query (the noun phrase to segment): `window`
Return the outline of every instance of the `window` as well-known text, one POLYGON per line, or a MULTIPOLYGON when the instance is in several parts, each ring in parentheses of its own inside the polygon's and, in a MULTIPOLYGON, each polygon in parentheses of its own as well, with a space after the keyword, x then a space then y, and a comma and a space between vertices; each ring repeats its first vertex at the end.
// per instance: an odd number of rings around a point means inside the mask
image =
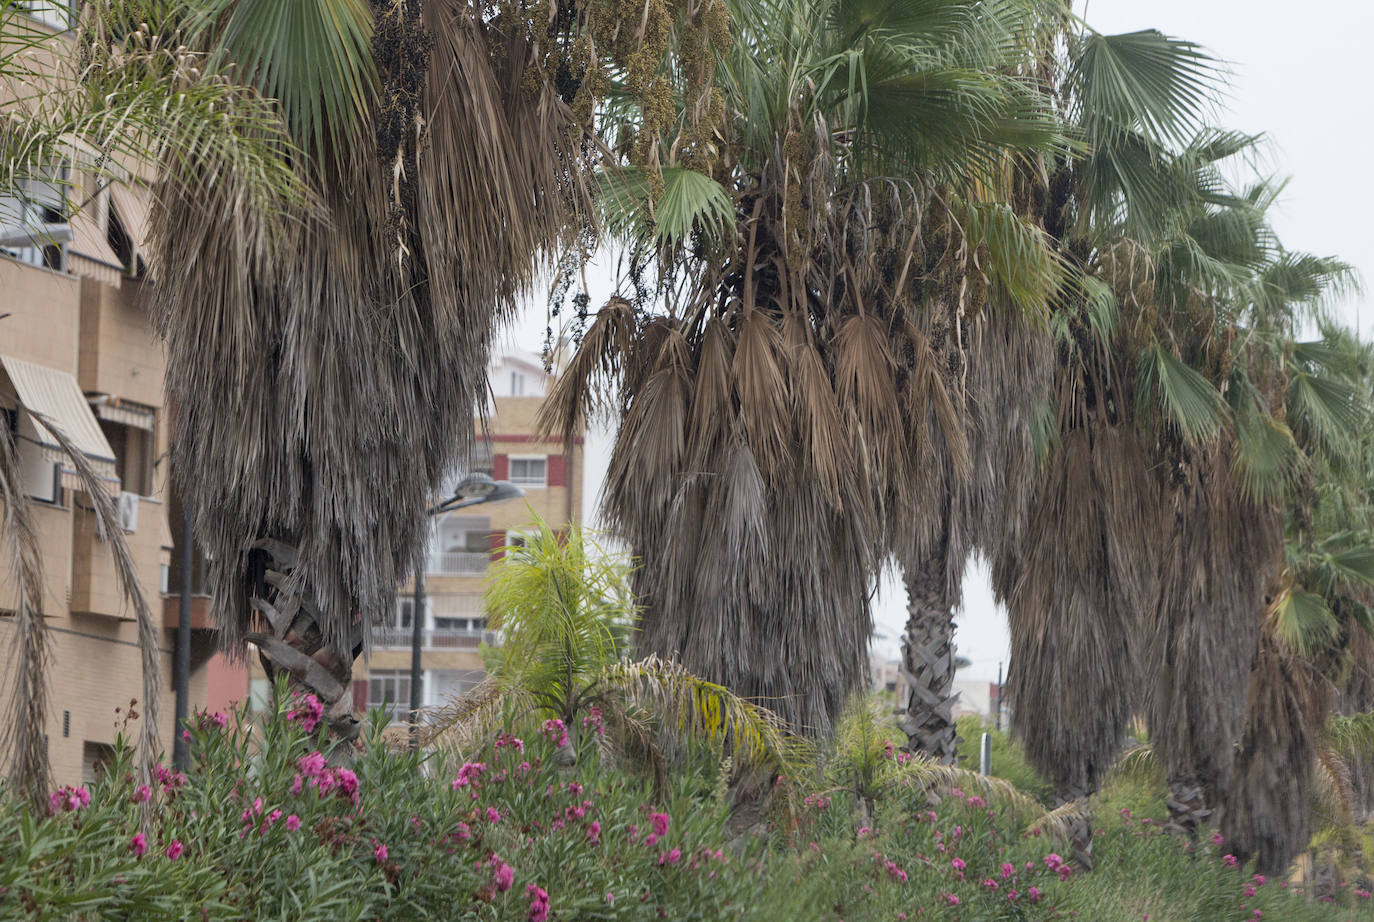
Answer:
POLYGON ((153 491, 152 487, 153 433, 149 430, 112 421, 102 418, 98 422, 115 455, 115 469, 123 491, 141 496, 149 496, 153 491))
POLYGON ((510 374, 510 396, 516 397, 520 396, 524 396, 525 388, 525 376, 513 370, 510 374))
POLYGON ((474 442, 471 463, 472 472, 493 475, 493 453, 491 443, 484 439, 479 439, 474 442))
POLYGON ((397 614, 394 622, 394 626, 399 629, 408 629, 412 627, 412 616, 414 609, 414 597, 412 595, 408 597, 402 596, 397 598, 397 614))
POLYGON ((368 677, 368 709, 380 709, 388 713, 392 722, 406 722, 409 712, 411 688, 410 674, 408 670, 372 670, 368 677))
POLYGON ((509 479, 512 484, 542 486, 546 483, 547 461, 543 455, 536 457, 511 457, 509 461, 509 479))

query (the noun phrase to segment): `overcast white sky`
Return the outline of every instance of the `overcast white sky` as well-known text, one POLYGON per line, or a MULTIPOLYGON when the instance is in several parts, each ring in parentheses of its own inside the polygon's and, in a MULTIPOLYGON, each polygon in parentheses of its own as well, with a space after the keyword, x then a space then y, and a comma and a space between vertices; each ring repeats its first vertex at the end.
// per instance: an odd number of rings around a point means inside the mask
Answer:
MULTIPOLYGON (((1113 33, 1152 28, 1199 43, 1230 68, 1230 93, 1219 123, 1238 130, 1265 134, 1269 142, 1266 169, 1291 178, 1273 221, 1287 248, 1339 256, 1356 266, 1367 283, 1374 284, 1374 186, 1363 173, 1374 149, 1374 107, 1370 103, 1368 37, 1374 33, 1374 5, 1361 0, 1309 0, 1299 6, 1270 0, 1088 0, 1086 20, 1100 32, 1113 33)), ((958 652, 973 662, 960 676, 996 680, 999 662, 1007 661, 1008 638, 1004 613, 995 605, 985 571, 974 565, 966 578, 964 606, 956 616, 958 652)), ((906 611, 899 578, 888 577, 875 600, 875 653, 895 657, 906 611)), ((507 346, 538 352, 543 337, 543 306, 536 304, 504 338, 507 346)), ((594 433, 588 442, 583 495, 598 497, 608 452, 607 436, 594 433)), ((1335 309, 1347 325, 1369 335, 1372 320, 1358 295, 1335 309)), ((595 306, 610 291, 609 277, 589 277, 595 306)))

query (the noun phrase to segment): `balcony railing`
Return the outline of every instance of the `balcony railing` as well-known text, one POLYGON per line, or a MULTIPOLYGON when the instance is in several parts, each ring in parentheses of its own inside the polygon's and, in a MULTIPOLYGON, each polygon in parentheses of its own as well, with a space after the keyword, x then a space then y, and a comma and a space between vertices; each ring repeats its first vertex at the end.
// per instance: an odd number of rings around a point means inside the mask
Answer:
MULTIPOLYGON (((426 650, 476 650, 482 642, 493 647, 499 644, 499 632, 491 630, 468 630, 440 628, 422 630, 422 648, 426 650)), ((378 649, 409 649, 412 643, 412 628, 374 627, 372 633, 373 646, 378 649)))
POLYGON ((490 553, 468 552, 431 553, 428 563, 428 575, 481 575, 485 573, 491 561, 490 553))

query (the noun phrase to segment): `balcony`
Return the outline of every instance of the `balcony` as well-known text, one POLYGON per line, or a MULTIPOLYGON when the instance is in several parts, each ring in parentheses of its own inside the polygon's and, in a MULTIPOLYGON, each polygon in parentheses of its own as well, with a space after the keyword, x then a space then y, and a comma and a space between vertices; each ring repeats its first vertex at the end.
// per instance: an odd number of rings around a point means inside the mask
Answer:
POLYGON ((467 552, 447 552, 429 554, 427 574, 438 576, 457 576, 484 575, 491 561, 491 553, 467 552))
MULTIPOLYGON (((434 628, 422 630, 422 649, 427 650, 461 650, 476 651, 481 643, 493 646, 500 644, 499 632, 492 630, 472 630, 445 628, 434 628)), ((373 627, 372 640, 375 649, 410 649, 412 642, 412 628, 384 627, 373 627)))

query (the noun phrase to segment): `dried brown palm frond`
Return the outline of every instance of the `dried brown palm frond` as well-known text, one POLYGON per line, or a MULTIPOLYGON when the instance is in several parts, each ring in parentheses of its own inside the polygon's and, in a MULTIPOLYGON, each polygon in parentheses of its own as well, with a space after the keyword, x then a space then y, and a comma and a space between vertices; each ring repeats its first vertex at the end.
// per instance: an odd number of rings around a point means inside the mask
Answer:
POLYGON ((588 222, 581 125, 540 68, 540 50, 527 31, 460 1, 377 6, 386 23, 374 48, 382 97, 347 138, 295 163, 318 207, 288 209, 267 242, 240 205, 246 193, 242 178, 207 155, 199 166, 205 181, 163 180, 154 214, 154 315, 168 346, 167 376, 177 488, 192 506, 196 538, 207 550, 209 586, 224 647, 235 652, 258 625, 254 599, 308 609, 323 658, 346 687, 351 660, 367 644, 366 622, 391 608, 394 590, 410 570, 434 493, 470 450, 472 416, 484 405, 485 369, 494 320, 511 316, 544 257, 577 240, 588 222), (290 572, 261 547, 266 541, 291 550, 290 572), (268 584, 273 569, 287 574, 281 585, 268 584))
POLYGON ((10 708, 1 742, 8 762, 6 775, 12 788, 40 807, 49 789, 50 773, 45 735, 49 687, 48 670, 51 661, 43 609, 43 579, 41 551, 21 479, 18 457, 9 427, 0 425, 0 527, 0 541, 8 552, 7 566, 17 599, 12 624, 15 636, 10 651, 10 708))
POLYGON ((1286 649, 1268 622, 1260 633, 1259 651, 1250 680, 1247 699, 1248 714, 1235 769, 1221 819, 1221 829, 1238 859, 1254 858, 1260 873, 1280 874, 1306 845, 1312 830, 1311 802, 1318 736, 1331 699, 1330 685, 1309 660, 1286 649))
MULTIPOLYGON (((1096 420, 1065 432, 1040 476, 1022 542, 1003 546, 993 569, 994 588, 1007 606, 1013 652, 1006 689, 1016 711, 1012 731, 1024 743, 1029 760, 1052 782, 1060 801, 1082 800, 1096 790, 1116 759, 1133 704, 1131 631, 1154 595, 1151 584, 1152 489, 1138 441, 1128 428, 1096 420)), ((1074 836, 1075 858, 1090 867, 1091 825, 1081 823, 1074 836)))
MULTIPOLYGON (((1044 815, 1044 806, 1033 797, 1023 792, 1004 779, 955 766, 939 763, 917 755, 901 764, 892 763, 894 767, 880 776, 879 787, 903 786, 917 786, 933 793, 937 797, 946 796, 951 789, 957 789, 968 796, 972 791, 982 795, 986 800, 1009 808, 1024 818, 1038 817, 1044 815)), ((1036 828, 1032 824, 1027 830, 1036 828)))
POLYGON ((1089 800, 1083 799, 1064 803, 1033 820, 1026 826, 1030 833, 1044 833, 1061 846, 1071 844, 1076 832, 1086 825, 1090 825, 1094 817, 1089 800))
POLYGON ((1240 740, 1246 720, 1245 697, 1237 691, 1248 683, 1257 645, 1266 592, 1282 565, 1282 517, 1277 507, 1242 496, 1230 476, 1228 458, 1231 441, 1188 449, 1189 459, 1166 467, 1172 480, 1162 488, 1166 537, 1161 562, 1159 595, 1152 614, 1141 621, 1140 674, 1145 680, 1144 709, 1155 748, 1169 778, 1171 822, 1191 835, 1225 801, 1235 762, 1234 741, 1240 740))
MULTIPOLYGON (((34 412, 35 417, 54 438, 73 466, 94 511, 97 537, 108 543, 113 560, 116 580, 127 604, 133 609, 137 630, 142 686, 142 714, 137 747, 140 782, 151 786, 154 782, 154 769, 160 758, 158 717, 161 675, 161 658, 156 627, 113 501, 92 464, 52 418, 34 412)), ((145 803, 143 812, 145 819, 149 817, 150 805, 145 803)))

